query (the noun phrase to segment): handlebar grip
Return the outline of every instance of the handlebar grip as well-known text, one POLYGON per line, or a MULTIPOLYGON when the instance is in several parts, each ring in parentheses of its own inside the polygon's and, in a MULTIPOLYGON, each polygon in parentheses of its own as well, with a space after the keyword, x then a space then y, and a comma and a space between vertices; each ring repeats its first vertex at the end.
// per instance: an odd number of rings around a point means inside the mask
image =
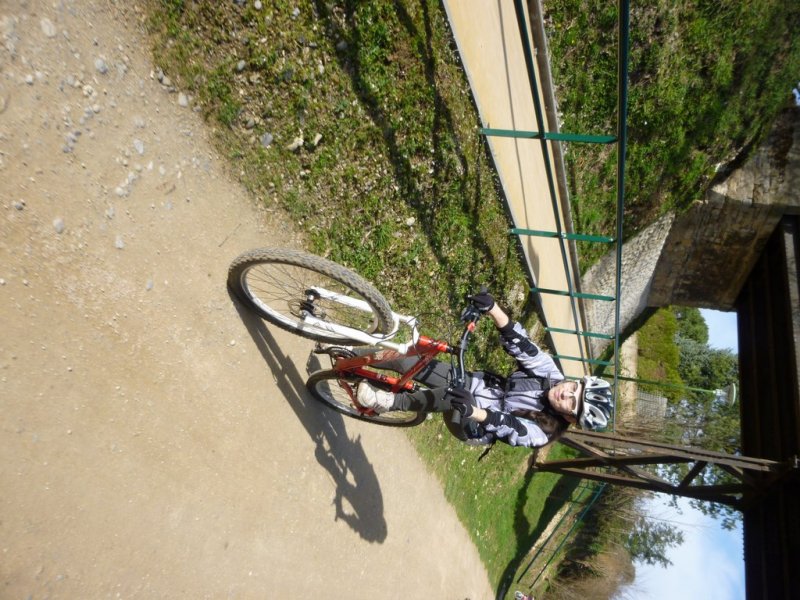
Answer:
POLYGON ((489 311, 490 309, 495 303, 493 296, 489 294, 487 286, 482 285, 479 292, 467 296, 468 304, 466 310, 475 310, 478 314, 476 320, 484 313, 489 311))

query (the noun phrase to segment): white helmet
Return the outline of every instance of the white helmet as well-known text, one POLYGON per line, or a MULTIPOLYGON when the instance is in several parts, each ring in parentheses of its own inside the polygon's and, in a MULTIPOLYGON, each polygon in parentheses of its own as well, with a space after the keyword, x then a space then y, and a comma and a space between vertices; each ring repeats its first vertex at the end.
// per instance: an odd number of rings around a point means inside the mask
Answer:
POLYGON ((582 430, 603 430, 610 426, 613 414, 613 392, 610 384, 601 378, 593 376, 583 377, 582 386, 582 403, 578 419, 578 423, 582 430))

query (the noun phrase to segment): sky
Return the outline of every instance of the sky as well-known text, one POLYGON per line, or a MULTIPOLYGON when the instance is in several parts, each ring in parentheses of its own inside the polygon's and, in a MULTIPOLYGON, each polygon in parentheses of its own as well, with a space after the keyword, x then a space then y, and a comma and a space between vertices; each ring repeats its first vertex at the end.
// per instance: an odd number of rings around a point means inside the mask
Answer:
MULTIPOLYGON (((718 522, 691 508, 686 499, 678 499, 680 513, 668 506, 669 496, 658 494, 647 504, 649 516, 673 522, 684 532, 684 544, 670 550, 667 555, 674 565, 667 568, 636 563, 635 581, 616 595, 614 600, 624 600, 644 598, 651 600, 706 600, 710 598, 717 600, 745 600, 742 530, 738 528, 733 531, 724 531, 718 522)), ((714 348, 729 349, 738 354, 738 343, 735 313, 701 310, 709 329, 709 345, 714 348)))
POLYGON ((738 354, 738 338, 736 313, 723 312, 701 309, 701 312, 709 328, 709 345, 714 348, 723 349, 729 349, 738 354))
POLYGON ((667 568, 636 563, 635 581, 616 596, 617 600, 623 600, 646 598, 650 600, 709 600, 745 600, 742 528, 731 531, 724 531, 718 522, 691 508, 687 499, 678 499, 680 513, 668 506, 668 496, 659 494, 647 504, 649 516, 671 522, 684 532, 684 543, 667 553, 673 564, 667 568))

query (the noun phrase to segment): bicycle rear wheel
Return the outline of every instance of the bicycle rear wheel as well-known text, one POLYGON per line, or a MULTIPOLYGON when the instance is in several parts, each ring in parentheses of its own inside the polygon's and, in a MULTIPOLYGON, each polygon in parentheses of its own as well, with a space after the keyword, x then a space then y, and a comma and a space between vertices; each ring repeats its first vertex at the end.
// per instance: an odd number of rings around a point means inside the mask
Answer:
POLYGON ((326 323, 345 326, 369 334, 388 334, 393 326, 392 310, 385 298, 368 282, 352 271, 329 260, 297 250, 265 248, 243 253, 233 261, 229 269, 228 286, 241 301, 265 319, 281 328, 317 341, 355 345, 363 344, 345 335, 329 331, 321 326, 309 325, 307 317, 312 316, 326 323))
MULTIPOLYGON (((366 412, 357 405, 354 400, 358 383, 365 378, 332 370, 317 371, 309 377, 306 385, 314 398, 338 412, 350 417, 369 422, 387 426, 408 427, 417 425, 425 420, 426 414, 422 412, 410 411, 392 411, 379 414, 370 411, 366 412)), ((380 385, 373 381, 372 385, 380 385)))

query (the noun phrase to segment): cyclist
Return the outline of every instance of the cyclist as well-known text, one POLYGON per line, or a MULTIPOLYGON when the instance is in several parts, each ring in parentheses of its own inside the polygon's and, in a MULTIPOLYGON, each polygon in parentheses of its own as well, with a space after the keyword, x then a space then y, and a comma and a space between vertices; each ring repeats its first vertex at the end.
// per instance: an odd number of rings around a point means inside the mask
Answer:
MULTIPOLYGON (((358 403, 379 413, 395 410, 411 410, 431 412, 458 411, 466 420, 465 432, 458 437, 478 443, 490 443, 497 439, 514 446, 541 447, 555 440, 573 423, 584 429, 605 429, 613 413, 611 385, 598 377, 584 377, 580 382, 565 379, 552 358, 531 341, 520 323, 512 321, 487 292, 482 292, 469 298, 476 308, 490 317, 498 330, 504 350, 517 361, 517 370, 506 378, 487 372, 468 372, 464 389, 450 389, 448 380, 450 369, 449 364, 433 361, 414 378, 430 388, 394 394, 377 388, 366 381, 359 384, 357 394, 358 403)), ((413 357, 384 363, 380 366, 403 372, 417 360, 413 357)))

